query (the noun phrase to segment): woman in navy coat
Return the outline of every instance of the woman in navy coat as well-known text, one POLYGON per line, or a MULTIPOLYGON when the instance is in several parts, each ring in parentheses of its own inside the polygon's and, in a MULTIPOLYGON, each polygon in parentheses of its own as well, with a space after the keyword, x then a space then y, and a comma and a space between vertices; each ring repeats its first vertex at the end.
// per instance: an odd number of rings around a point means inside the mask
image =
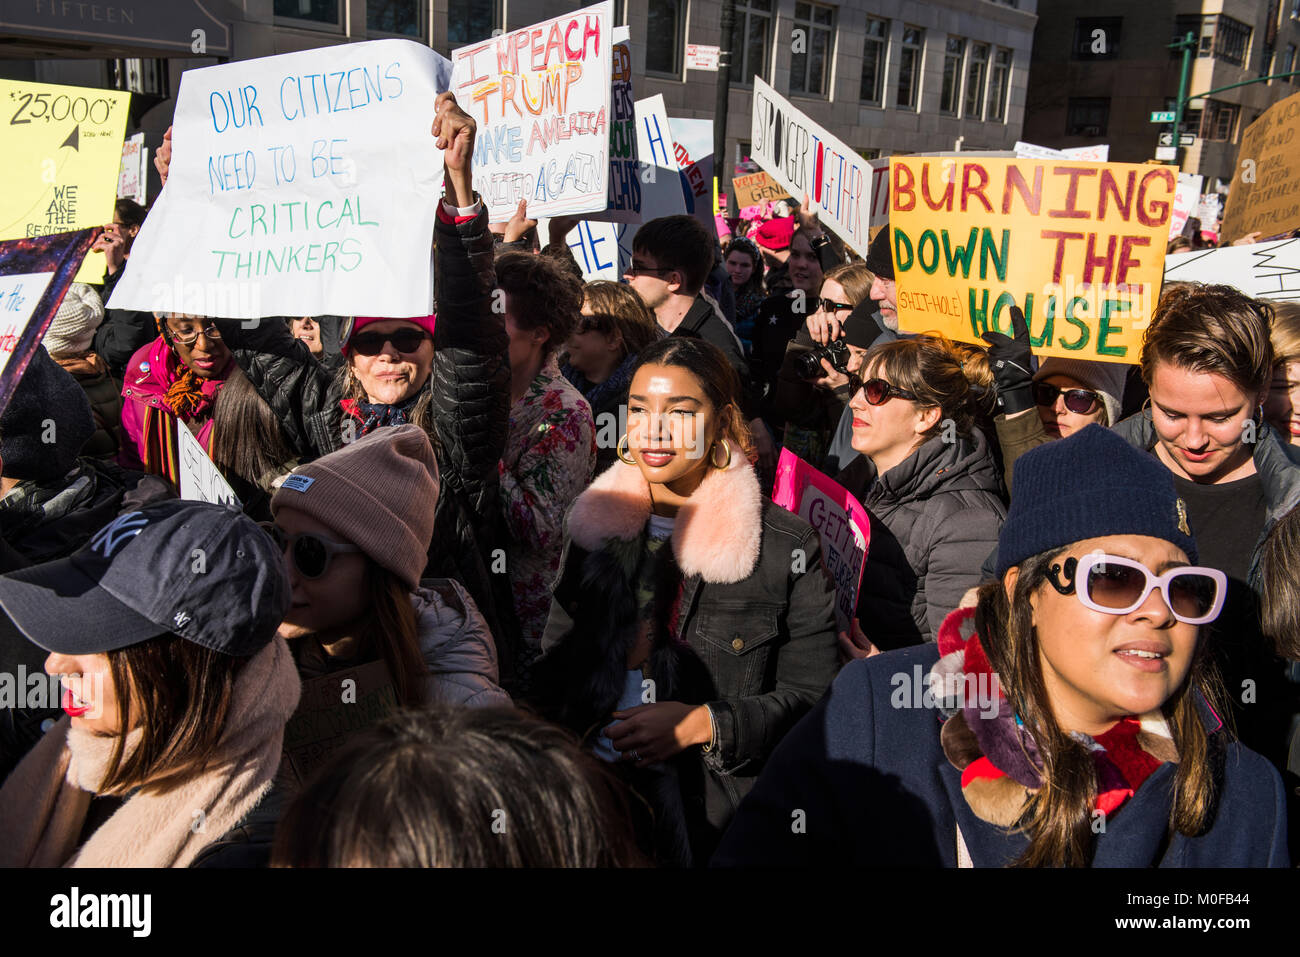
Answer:
POLYGON ((1072 437, 1034 449, 1018 461, 1011 509, 999 541, 999 580, 981 587, 976 607, 956 610, 943 623, 936 643, 889 652, 846 665, 825 698, 784 738, 723 839, 714 865, 1037 866, 1149 867, 1287 866, 1285 796, 1280 776, 1266 760, 1236 742, 1221 721, 1201 627, 1221 610, 1227 579, 1219 570, 1196 567, 1196 545, 1182 504, 1164 467, 1103 428, 1092 425, 1072 437))

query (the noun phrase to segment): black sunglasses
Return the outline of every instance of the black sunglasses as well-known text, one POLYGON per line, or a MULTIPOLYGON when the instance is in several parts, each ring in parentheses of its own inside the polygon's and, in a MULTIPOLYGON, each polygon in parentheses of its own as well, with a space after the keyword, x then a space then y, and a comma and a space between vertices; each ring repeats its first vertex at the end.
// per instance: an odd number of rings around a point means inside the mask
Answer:
POLYGON ((866 400, 870 405, 877 406, 882 405, 890 399, 896 397, 914 401, 919 401, 918 397, 913 393, 898 388, 880 378, 872 378, 864 382, 862 386, 866 400))
POLYGON ((383 350, 385 343, 391 342, 397 351, 406 354, 417 352, 425 340, 431 338, 427 330, 403 328, 384 333, 367 331, 352 336, 348 343, 349 348, 364 356, 376 356, 383 350))
POLYGON ((1100 399, 1097 393, 1088 390, 1075 388, 1069 389, 1062 389, 1047 383, 1041 382, 1033 384, 1033 394, 1036 404, 1046 407, 1054 406, 1058 395, 1064 395, 1064 403, 1067 410, 1080 415, 1088 415, 1096 411, 1100 399))
POLYGON ((854 308, 853 304, 844 303, 840 303, 833 300, 823 298, 818 300, 818 305, 821 311, 831 313, 843 310, 850 310, 854 308))
POLYGON ((335 554, 362 552, 361 548, 355 545, 338 543, 312 533, 288 534, 271 522, 262 522, 258 525, 270 535, 281 552, 288 550, 299 573, 307 579, 318 579, 326 573, 335 554))

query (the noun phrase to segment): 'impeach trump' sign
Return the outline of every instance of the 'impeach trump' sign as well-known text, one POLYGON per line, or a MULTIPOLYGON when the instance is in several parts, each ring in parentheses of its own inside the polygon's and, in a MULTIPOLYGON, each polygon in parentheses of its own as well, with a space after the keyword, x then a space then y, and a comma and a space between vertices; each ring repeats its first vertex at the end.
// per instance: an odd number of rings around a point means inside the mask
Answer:
POLYGON ((978 342, 986 331, 1012 332, 1009 307, 1018 305, 1025 313, 1035 353, 1100 361, 1136 362, 1140 341, 1158 295, 1177 181, 1176 168, 1156 165, 1079 163, 1069 160, 904 157, 890 159, 890 224, 900 326, 911 331, 938 331, 954 339, 978 342))

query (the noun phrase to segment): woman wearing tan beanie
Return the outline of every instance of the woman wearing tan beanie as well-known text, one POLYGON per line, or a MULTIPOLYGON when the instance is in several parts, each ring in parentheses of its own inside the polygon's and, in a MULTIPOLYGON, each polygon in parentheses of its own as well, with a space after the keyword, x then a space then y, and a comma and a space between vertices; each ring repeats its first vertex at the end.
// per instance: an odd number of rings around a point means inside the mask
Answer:
POLYGON ((292 590, 291 607, 278 633, 289 641, 304 681, 374 662, 384 662, 398 704, 411 707, 430 701, 472 705, 509 704, 511 699, 499 688, 496 650, 489 628, 463 585, 451 579, 419 579, 427 562, 439 490, 438 468, 428 436, 422 428, 410 424, 380 429, 291 473, 270 501, 275 523, 265 525, 284 551, 292 590))

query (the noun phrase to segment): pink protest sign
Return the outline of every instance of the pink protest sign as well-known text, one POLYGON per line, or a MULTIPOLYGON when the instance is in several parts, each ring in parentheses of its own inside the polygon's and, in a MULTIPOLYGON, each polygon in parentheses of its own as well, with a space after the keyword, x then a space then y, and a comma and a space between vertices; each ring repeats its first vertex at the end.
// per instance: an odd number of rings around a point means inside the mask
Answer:
POLYGON ((806 520, 819 533, 825 568, 836 589, 836 615, 839 628, 851 633, 850 625, 855 613, 858 593, 870 543, 870 525, 866 509, 843 487, 787 450, 783 449, 778 461, 773 494, 774 503, 806 520))

